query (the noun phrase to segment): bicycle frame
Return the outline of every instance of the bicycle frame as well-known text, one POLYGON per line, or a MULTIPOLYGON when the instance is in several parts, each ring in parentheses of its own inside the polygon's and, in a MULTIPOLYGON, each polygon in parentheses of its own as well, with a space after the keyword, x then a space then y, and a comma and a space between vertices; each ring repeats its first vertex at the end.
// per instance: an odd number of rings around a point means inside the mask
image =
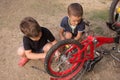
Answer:
POLYGON ((116 42, 114 40, 114 38, 109 37, 111 38, 107 37, 95 36, 88 36, 87 39, 84 40, 80 43, 85 46, 84 47, 84 48, 81 50, 85 52, 86 60, 90 60, 89 59, 93 60, 94 58, 94 52, 96 48, 103 45, 104 44, 108 44, 116 42), (86 52, 88 47, 89 46, 90 46, 90 50, 89 53, 86 52))
MULTIPOLYGON (((104 44, 108 44, 116 42, 114 40, 114 38, 103 37, 97 36, 96 37, 92 36, 88 36, 88 37, 80 43, 85 46, 80 50, 79 50, 77 54, 73 55, 73 58, 71 59, 70 60, 71 63, 81 62, 82 61, 93 60, 94 58, 94 53, 96 48, 104 44), (81 59, 81 54, 84 53, 84 57, 85 55, 84 59, 81 59), (88 53, 88 46, 90 46, 90 50, 88 53), (77 61, 76 59, 77 56, 77 61)), ((69 49, 69 51, 70 51, 70 50, 69 49)))

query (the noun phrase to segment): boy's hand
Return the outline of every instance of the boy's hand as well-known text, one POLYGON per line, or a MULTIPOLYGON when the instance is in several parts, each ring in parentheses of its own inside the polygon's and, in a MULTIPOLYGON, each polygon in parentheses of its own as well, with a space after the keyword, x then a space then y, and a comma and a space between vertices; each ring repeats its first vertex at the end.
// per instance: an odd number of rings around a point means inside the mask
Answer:
POLYGON ((63 37, 61 37, 61 40, 65 40, 65 38, 63 37))
POLYGON ((47 53, 46 52, 42 53, 34 53, 30 50, 25 50, 26 57, 29 59, 41 59, 45 58, 45 57, 47 53))

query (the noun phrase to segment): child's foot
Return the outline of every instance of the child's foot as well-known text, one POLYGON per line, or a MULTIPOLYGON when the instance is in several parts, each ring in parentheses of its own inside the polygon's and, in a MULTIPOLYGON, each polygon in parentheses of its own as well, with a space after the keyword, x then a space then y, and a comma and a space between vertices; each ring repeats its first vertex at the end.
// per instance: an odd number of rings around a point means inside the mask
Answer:
POLYGON ((30 60, 27 58, 21 58, 18 64, 18 65, 22 67, 23 66, 30 60))

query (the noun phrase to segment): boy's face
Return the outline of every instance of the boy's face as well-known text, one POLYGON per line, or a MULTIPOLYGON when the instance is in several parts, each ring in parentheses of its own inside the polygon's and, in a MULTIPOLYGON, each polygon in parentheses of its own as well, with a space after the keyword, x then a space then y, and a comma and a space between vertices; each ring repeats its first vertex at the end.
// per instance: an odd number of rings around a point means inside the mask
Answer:
POLYGON ((37 41, 41 38, 42 34, 41 31, 38 37, 30 37, 31 40, 36 41, 37 41))
POLYGON ((70 25, 75 26, 79 23, 80 23, 80 22, 82 18, 83 17, 81 17, 70 15, 69 17, 70 25))

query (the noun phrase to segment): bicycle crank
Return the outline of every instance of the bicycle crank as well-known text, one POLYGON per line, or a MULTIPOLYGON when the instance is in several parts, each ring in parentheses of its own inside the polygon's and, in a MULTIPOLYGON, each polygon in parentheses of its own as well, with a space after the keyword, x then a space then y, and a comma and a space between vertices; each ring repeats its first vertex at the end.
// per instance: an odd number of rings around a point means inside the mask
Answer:
POLYGON ((97 63, 104 57, 102 56, 97 56, 99 57, 95 57, 94 60, 88 60, 85 65, 86 69, 87 73, 88 72, 92 71, 96 63, 97 63))

